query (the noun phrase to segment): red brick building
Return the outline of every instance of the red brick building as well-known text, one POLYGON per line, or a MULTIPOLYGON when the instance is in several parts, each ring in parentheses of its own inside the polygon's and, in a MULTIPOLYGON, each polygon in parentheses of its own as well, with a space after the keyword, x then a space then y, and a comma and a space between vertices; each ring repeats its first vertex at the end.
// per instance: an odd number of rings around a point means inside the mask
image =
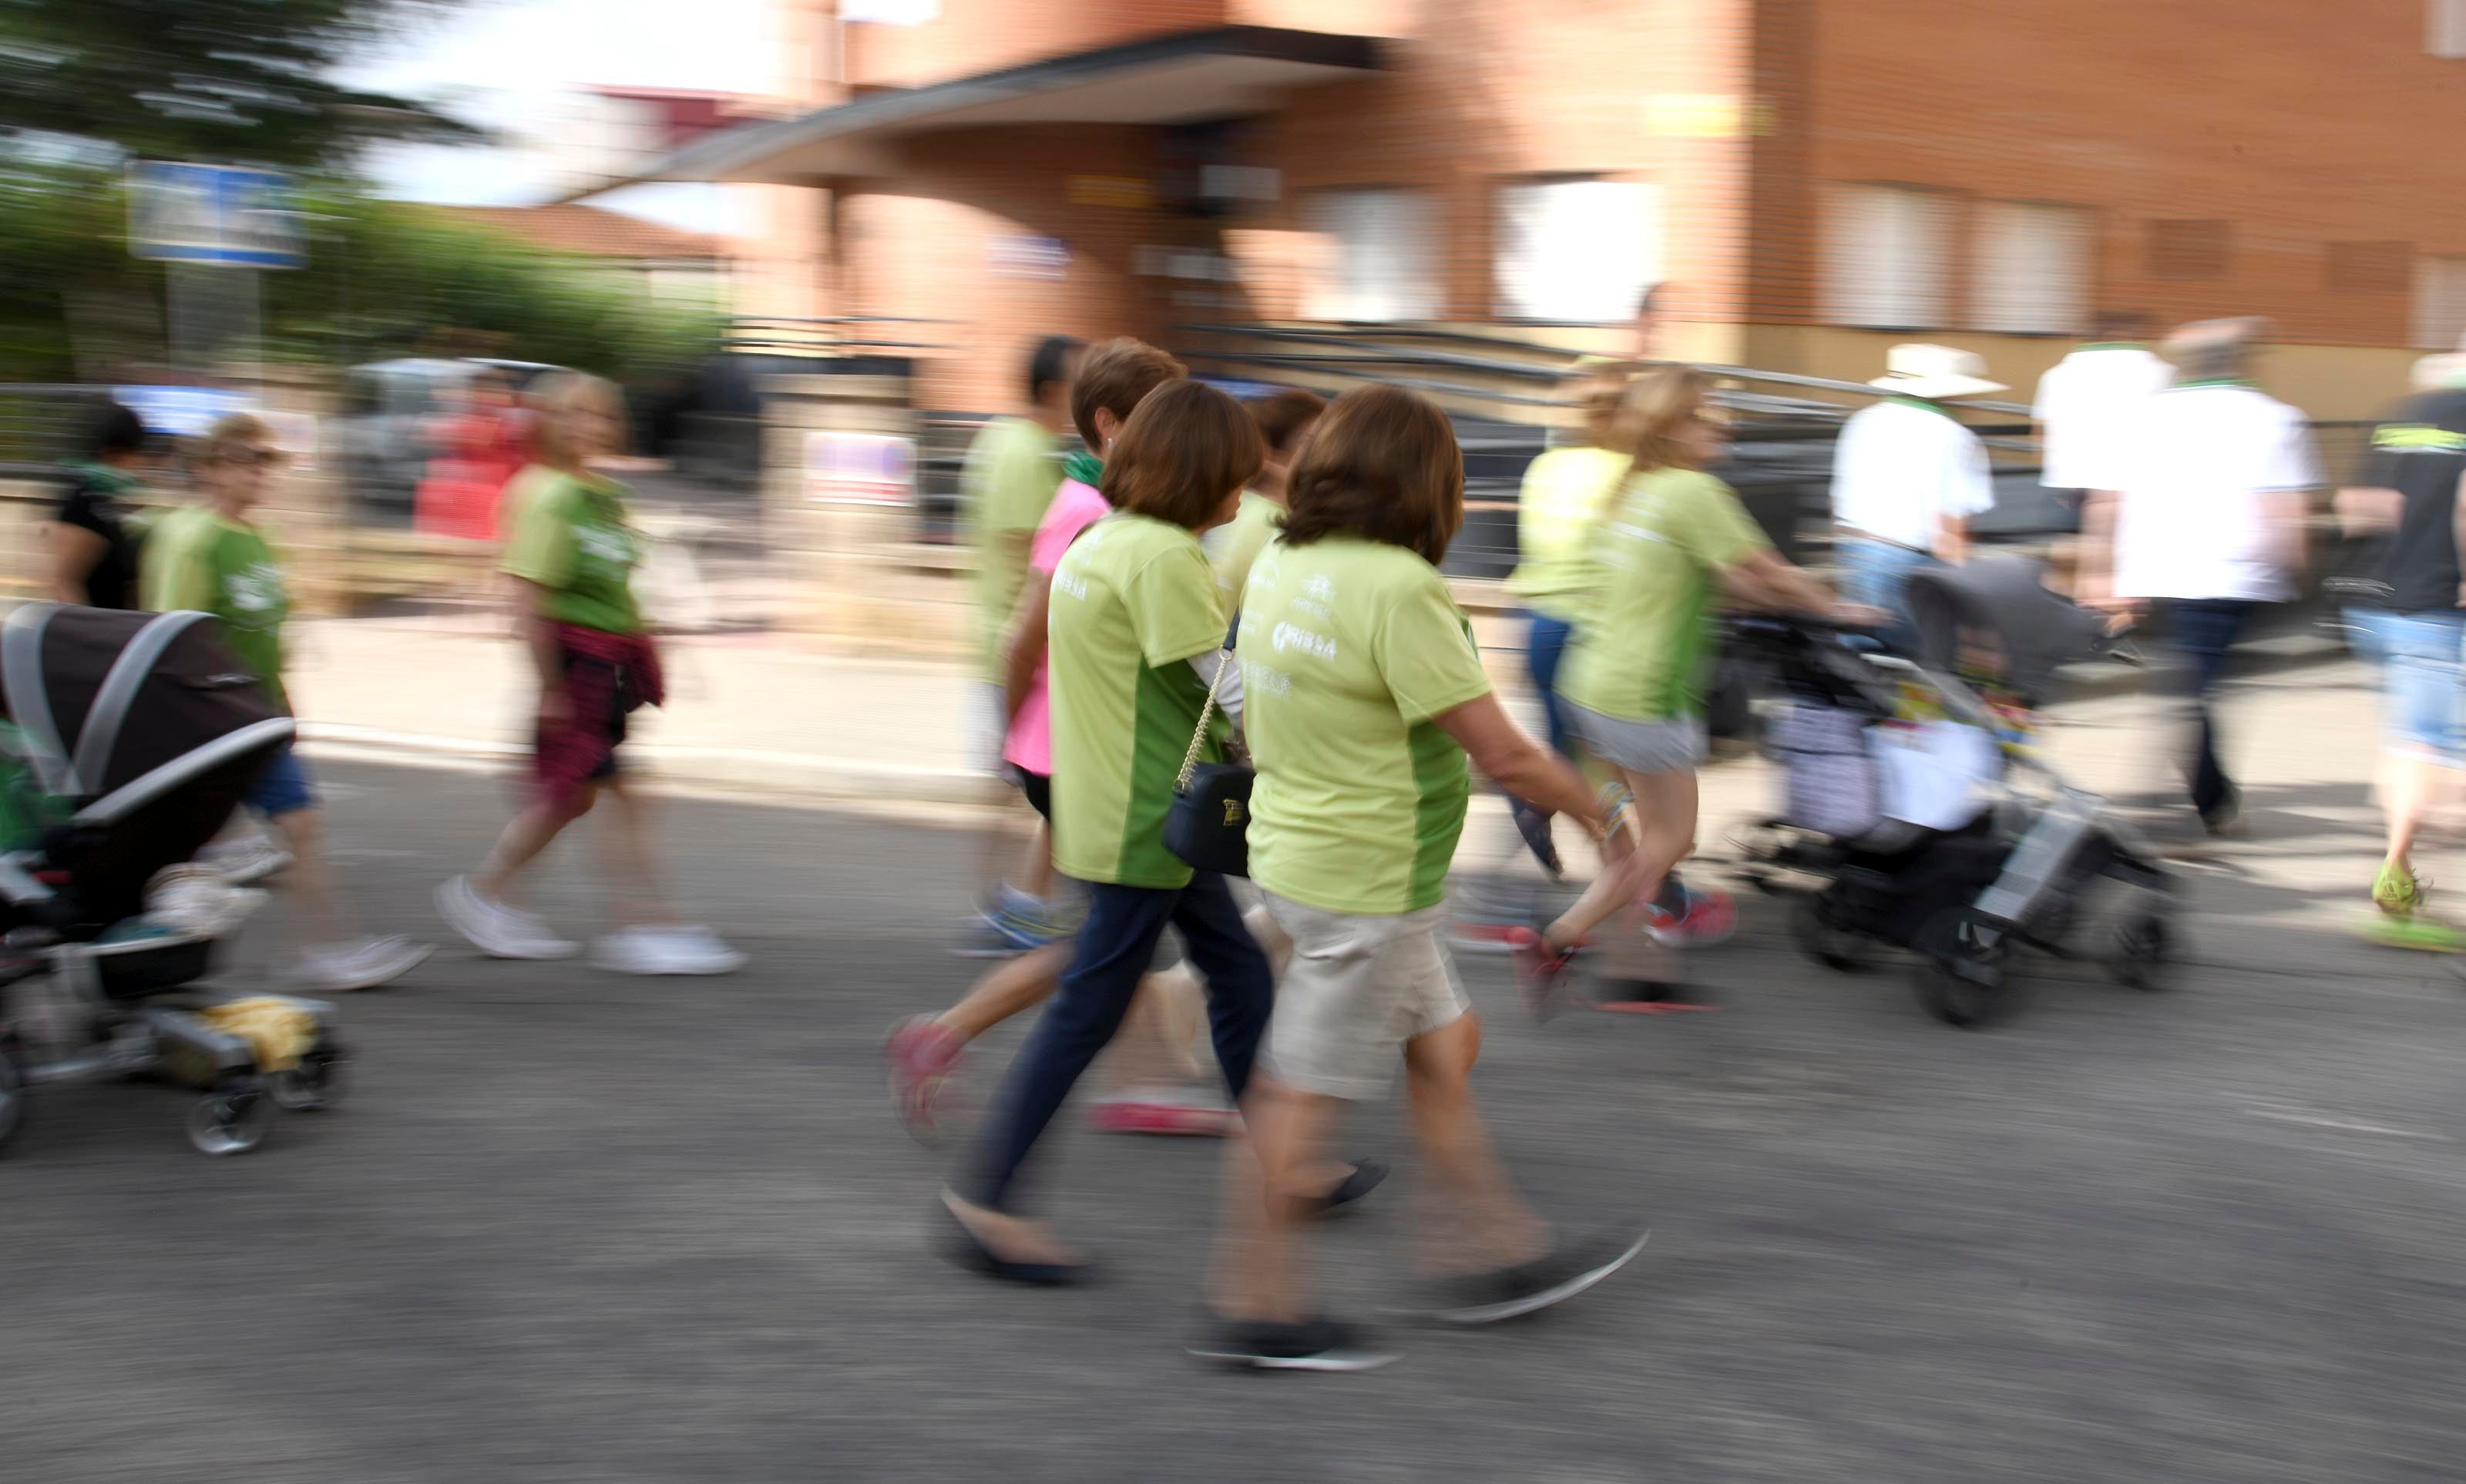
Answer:
POLYGON ((2466 324, 2466 170, 2405 143, 2465 125, 2466 2, 2443 0, 2242 8, 2223 35, 2217 7, 2133 0, 827 0, 794 16, 815 81, 809 113, 714 134, 646 176, 813 186, 813 301, 826 312, 950 322, 915 338, 961 348, 926 362, 921 397, 932 406, 991 409, 1008 401, 1019 349, 1046 330, 1174 339, 1187 322, 1332 320, 1519 326, 1528 338, 1588 346, 1617 344, 1640 284, 1677 284, 1671 353, 1830 375, 1873 375, 1885 345, 1917 332, 1982 349, 2004 380, 2025 389, 2107 307, 2168 320, 2258 312, 2279 327, 2270 381, 2318 416, 2359 416, 2398 389, 2416 349, 2452 346, 2466 324))

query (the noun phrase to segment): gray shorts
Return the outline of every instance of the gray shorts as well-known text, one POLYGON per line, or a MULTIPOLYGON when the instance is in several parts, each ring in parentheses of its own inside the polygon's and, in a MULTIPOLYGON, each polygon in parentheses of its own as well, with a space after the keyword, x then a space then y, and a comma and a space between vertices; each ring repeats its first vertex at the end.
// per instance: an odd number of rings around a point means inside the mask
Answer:
POLYGON ((1708 754, 1707 726, 1703 718, 1682 716, 1663 720, 1640 721, 1610 717, 1570 704, 1566 707, 1577 733, 1594 756, 1629 772, 1648 775, 1691 772, 1702 765, 1708 754))
POLYGON ((1380 1100, 1392 1085, 1405 1042, 1456 1022, 1470 1008, 1441 937, 1447 914, 1444 905, 1399 915, 1346 914, 1308 907, 1261 891, 1268 914, 1292 941, 1292 954, 1280 981, 1263 1056, 1270 1074, 1299 1091, 1355 1101, 1380 1100))

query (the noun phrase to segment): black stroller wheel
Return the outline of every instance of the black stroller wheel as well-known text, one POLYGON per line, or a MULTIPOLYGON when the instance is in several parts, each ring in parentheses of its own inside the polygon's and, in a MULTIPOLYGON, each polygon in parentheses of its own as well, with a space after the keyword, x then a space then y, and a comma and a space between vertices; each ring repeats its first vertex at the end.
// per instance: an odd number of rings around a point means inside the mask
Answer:
POLYGON ((2112 956, 2107 959, 2108 974, 2122 985, 2146 992, 2167 988, 2170 968, 2179 956, 2182 946, 2174 927, 2164 916, 2153 911, 2140 911, 2126 920, 2117 929, 2112 956))
POLYGON ((1791 911, 1791 932, 1798 946, 1808 958, 1842 973, 1862 973, 1873 967, 1869 944, 1857 934, 1831 923, 1820 893, 1802 896, 1791 911))
POLYGON ((271 1119, 273 1105, 264 1092, 254 1085, 218 1090, 193 1105, 187 1120, 188 1137, 199 1152, 215 1158, 249 1152, 261 1144, 271 1119))
POLYGON ((2019 995, 2005 972, 2009 948, 2006 935, 1982 924, 1963 909, 1939 912, 1930 919, 1917 941, 1918 958, 1913 970, 1913 989, 1921 1006, 1936 1018, 1959 1028, 1976 1028, 2005 1018, 2016 1008, 2019 995))
POLYGON ((340 1100, 347 1086, 345 1071, 347 1059, 338 1046, 323 1042, 303 1054, 296 1067, 267 1075, 266 1090, 275 1104, 289 1112, 312 1112, 328 1110, 340 1100))
POLYGON ((0 1151, 4 1151, 21 1130, 26 1120, 27 1096, 22 1077, 8 1046, 0 1046, 0 1151))

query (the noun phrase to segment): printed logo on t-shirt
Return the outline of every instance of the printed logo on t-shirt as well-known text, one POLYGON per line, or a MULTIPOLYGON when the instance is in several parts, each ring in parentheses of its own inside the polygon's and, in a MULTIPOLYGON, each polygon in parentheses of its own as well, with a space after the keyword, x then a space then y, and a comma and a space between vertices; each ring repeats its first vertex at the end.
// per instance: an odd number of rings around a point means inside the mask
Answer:
POLYGON ((1277 623, 1271 632, 1271 645, 1280 654, 1294 650, 1321 660, 1333 662, 1337 658, 1338 650, 1336 641, 1330 637, 1287 621, 1277 623))
POLYGON ((258 562, 246 569, 225 575, 225 590, 235 625, 252 629, 269 629, 280 623, 287 608, 287 596, 280 571, 269 563, 258 562))
POLYGON ((583 561, 607 569, 629 570, 638 556, 632 533, 621 527, 605 525, 583 525, 576 529, 577 552, 583 561))
POLYGON ((2458 454, 2466 451, 2466 435, 2435 426, 2419 424, 2391 424, 2377 430, 2373 438, 2373 446, 2395 453, 2458 454))

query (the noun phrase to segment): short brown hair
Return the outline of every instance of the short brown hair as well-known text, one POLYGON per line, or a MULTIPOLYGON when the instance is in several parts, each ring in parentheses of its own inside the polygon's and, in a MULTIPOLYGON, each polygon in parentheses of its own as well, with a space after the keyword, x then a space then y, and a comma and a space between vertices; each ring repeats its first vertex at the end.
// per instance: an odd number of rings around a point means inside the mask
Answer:
POLYGON ((222 462, 242 447, 264 447, 273 441, 272 429, 261 417, 248 412, 233 412, 216 418, 204 435, 194 456, 201 464, 222 462))
POLYGON ((1713 383, 1702 371, 1675 366, 1648 372, 1634 381, 1619 404, 1606 448, 1628 455, 1637 473, 1676 465, 1682 459, 1681 436, 1688 422, 1699 412, 1713 383))
POLYGON ((1464 521, 1462 451, 1446 415, 1426 398, 1396 386, 1375 385, 1346 393, 1330 405, 1290 473, 1290 512, 1285 528, 1285 543, 1298 547, 1332 534, 1351 534, 1412 550, 1434 565, 1440 561, 1464 521))
POLYGON ((1088 450, 1103 457, 1102 440, 1095 423, 1094 412, 1105 409, 1126 422, 1142 400, 1163 384, 1186 376, 1185 366, 1167 353, 1135 338, 1123 337, 1100 342, 1087 351, 1071 387, 1070 410, 1073 422, 1088 450))
POLYGON ((1176 380, 1156 389, 1136 404, 1105 462, 1100 492, 1116 509, 1143 515, 1195 530, 1210 524, 1238 491, 1258 475, 1264 463, 1264 448, 1254 423, 1239 403, 1224 393, 1197 381, 1176 380))
POLYGON ((1296 437, 1323 415, 1328 404, 1324 398, 1307 390, 1289 388, 1248 402, 1247 406, 1269 454, 1289 453, 1296 437))

